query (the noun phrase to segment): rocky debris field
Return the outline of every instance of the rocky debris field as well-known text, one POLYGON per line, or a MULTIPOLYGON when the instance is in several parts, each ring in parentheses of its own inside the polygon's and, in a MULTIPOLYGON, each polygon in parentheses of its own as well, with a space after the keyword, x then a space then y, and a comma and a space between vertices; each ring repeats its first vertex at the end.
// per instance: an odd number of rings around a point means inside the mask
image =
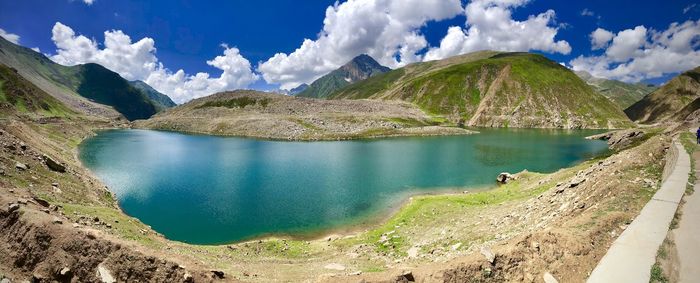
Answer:
POLYGON ((472 132, 461 128, 440 126, 439 118, 431 117, 410 103, 394 101, 390 102, 362 100, 327 100, 307 98, 301 98, 251 91, 235 91, 222 93, 199 99, 158 114, 147 120, 135 122, 133 127, 220 135, 241 136, 289 140, 334 140, 378 137, 467 134, 472 132))

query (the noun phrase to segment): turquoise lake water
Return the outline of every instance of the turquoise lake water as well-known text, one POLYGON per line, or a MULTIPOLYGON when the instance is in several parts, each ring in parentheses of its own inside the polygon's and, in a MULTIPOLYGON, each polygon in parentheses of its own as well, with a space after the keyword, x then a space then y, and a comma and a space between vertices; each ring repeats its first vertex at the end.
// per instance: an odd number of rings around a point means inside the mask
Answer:
POLYGON ((411 194, 495 186, 495 177, 502 171, 517 172, 525 169, 538 172, 554 172, 608 151, 605 142, 584 140, 585 136, 598 132, 582 131, 476 129, 482 133, 464 136, 422 137, 348 141, 314 142, 293 142, 196 135, 144 130, 106 130, 81 143, 79 159, 116 193, 120 205, 126 213, 139 219, 170 239, 197 244, 222 244, 273 234, 307 236, 372 221, 411 194))

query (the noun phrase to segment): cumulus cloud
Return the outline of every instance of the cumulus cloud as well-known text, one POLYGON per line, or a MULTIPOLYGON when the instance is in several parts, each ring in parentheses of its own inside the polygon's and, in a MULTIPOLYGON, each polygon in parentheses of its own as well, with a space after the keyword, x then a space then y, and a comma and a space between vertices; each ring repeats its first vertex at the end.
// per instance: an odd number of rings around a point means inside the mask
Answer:
POLYGON ((15 44, 19 44, 20 38, 20 36, 19 35, 8 32, 1 28, 0 29, 0 37, 2 37, 7 40, 15 44))
POLYGON ((611 32, 601 28, 598 28, 590 34, 591 43, 592 47, 592 50, 604 49, 613 38, 614 36, 615 35, 611 32))
POLYGON ((92 5, 95 1, 96 0, 83 0, 84 3, 88 5, 92 5))
POLYGON ((337 68, 359 54, 366 53, 376 59, 382 64, 394 68, 413 62, 422 60, 422 56, 417 53, 427 47, 427 40, 419 31, 427 22, 451 18, 463 12, 460 0, 350 0, 341 4, 336 4, 327 8, 322 30, 315 40, 305 39, 299 48, 289 54, 279 53, 266 61, 259 64, 258 69, 268 83, 279 83, 282 89, 290 89, 302 83, 309 83, 330 71, 337 68))
POLYGON ((642 26, 638 26, 633 29, 628 29, 618 32, 612 39, 612 43, 605 49, 603 54, 591 56, 580 56, 569 62, 575 71, 586 71, 595 76, 631 82, 635 82, 646 79, 658 78, 668 74, 673 74, 694 68, 700 65, 700 20, 696 21, 687 21, 683 23, 673 23, 664 31, 650 30, 642 26))
POLYGON ((147 37, 133 43, 131 38, 120 30, 104 31, 104 48, 100 48, 97 42, 82 35, 76 35, 73 29, 57 21, 52 30, 52 39, 57 48, 57 53, 50 58, 54 61, 66 65, 73 65, 85 63, 97 63, 109 69, 118 73, 127 80, 143 80, 157 90, 170 96, 175 102, 180 103, 221 91, 246 87, 258 79, 257 75, 253 73, 250 62, 242 56, 237 48, 223 45, 224 53, 207 62, 207 64, 221 70, 222 74, 218 77, 212 77, 207 73, 200 72, 194 75, 188 75, 182 70, 172 72, 163 66, 156 56, 155 40, 147 37))
POLYGON ((516 8, 527 4, 530 0, 474 0, 467 5, 465 9, 466 19, 466 28, 454 26, 449 28, 447 34, 441 41, 439 46, 431 48, 425 55, 424 60, 435 60, 466 53, 486 49, 504 51, 525 51, 536 50, 555 53, 568 54, 572 51, 569 43, 563 40, 554 40, 559 28, 555 22, 555 13, 552 9, 536 15, 530 15, 527 20, 520 21, 512 19, 512 11, 516 8))
POLYGON ((595 15, 595 13, 587 8, 584 8, 581 13, 582 16, 587 16, 594 17, 595 15))

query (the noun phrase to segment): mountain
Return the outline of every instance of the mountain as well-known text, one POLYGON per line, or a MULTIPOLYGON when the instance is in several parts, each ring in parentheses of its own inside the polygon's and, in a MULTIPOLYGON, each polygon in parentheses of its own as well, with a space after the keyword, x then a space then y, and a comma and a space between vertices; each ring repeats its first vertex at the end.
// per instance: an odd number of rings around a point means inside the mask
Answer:
POLYGON ((51 117, 69 117, 77 114, 59 101, 19 75, 16 70, 0 63, 0 116, 11 114, 22 114, 34 116, 51 117))
POLYGON ((592 88, 612 101, 623 109, 627 108, 641 99, 648 94, 659 88, 654 85, 642 83, 627 83, 615 80, 611 80, 595 77, 584 71, 575 72, 578 76, 592 87, 592 88))
POLYGON ((65 66, 55 63, 42 54, 21 46, 16 45, 0 37, 0 63, 17 70, 18 74, 68 107, 82 113, 99 117, 116 118, 123 116, 129 120, 148 118, 157 112, 159 103, 152 100, 147 93, 133 86, 118 74, 109 70, 98 64, 87 64, 72 66, 65 66))
POLYGON ((139 80, 131 81, 130 80, 129 84, 147 95, 150 100, 154 103, 156 107, 158 112, 168 108, 175 107, 177 104, 170 99, 170 97, 159 92, 146 83, 139 80))
POLYGON ((364 98, 390 100, 402 100, 414 103, 427 112, 443 116, 452 122, 460 125, 496 127, 573 128, 617 128, 633 125, 619 107, 603 96, 597 93, 569 69, 541 55, 526 53, 503 53, 491 51, 481 51, 442 60, 410 64, 402 68, 391 71, 345 87, 329 95, 334 99, 359 99, 364 98))
POLYGON ((288 94, 291 95, 296 95, 306 90, 309 86, 308 84, 304 83, 288 91, 288 94))
POLYGON ((335 91, 343 87, 389 71, 392 69, 381 65, 370 56, 363 54, 354 58, 349 62, 339 68, 316 80, 307 88, 296 96, 304 97, 325 98, 335 91))
POLYGON ((700 76, 700 66, 694 69, 687 71, 672 79, 657 90, 642 99, 625 110, 625 112, 631 119, 640 123, 650 124, 654 123, 670 121, 682 121, 692 114, 700 108, 700 76))

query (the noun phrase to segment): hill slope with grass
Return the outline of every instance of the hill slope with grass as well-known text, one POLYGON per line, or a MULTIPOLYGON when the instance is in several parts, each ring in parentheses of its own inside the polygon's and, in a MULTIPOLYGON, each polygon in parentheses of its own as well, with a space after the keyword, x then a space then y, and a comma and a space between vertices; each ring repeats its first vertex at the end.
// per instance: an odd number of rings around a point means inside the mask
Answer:
POLYGON ((16 45, 0 37, 0 63, 17 70, 17 73, 70 108, 82 113, 101 117, 116 118, 122 115, 130 120, 149 118, 158 111, 161 102, 150 98, 148 93, 139 88, 133 86, 118 74, 109 70, 98 64, 87 64, 72 66, 65 66, 55 63, 42 54, 21 46, 16 45))
POLYGON ((139 90, 147 95, 147 96, 153 103, 156 107, 157 111, 159 112, 168 108, 174 107, 178 104, 174 103, 171 98, 166 95, 159 92, 146 83, 137 79, 136 81, 130 81, 129 84, 133 87, 139 90))
POLYGON ((18 74, 16 70, 0 63, 0 116, 4 116, 14 114, 26 115, 36 117, 70 117, 77 114, 62 103, 42 90, 38 88, 18 74))
POLYGON ((381 65, 370 56, 363 54, 354 58, 349 62, 339 68, 316 80, 303 90, 296 95, 303 97, 325 98, 337 90, 343 87, 389 71, 392 69, 381 65))
POLYGON ((632 124, 619 107, 603 96, 597 93, 575 74, 565 67, 540 55, 527 53, 502 53, 490 51, 482 51, 436 61, 417 63, 344 87, 331 95, 332 99, 358 99, 362 98, 392 100, 404 100, 415 104, 430 113, 443 116, 452 122, 470 126, 540 128, 616 128, 627 127, 632 124))
POLYGON ((584 71, 574 72, 595 90, 609 99, 619 106, 620 108, 624 109, 639 101, 648 94, 659 88, 655 85, 643 83, 627 83, 615 80, 611 80, 595 77, 584 71))
POLYGON ((625 110, 625 112, 631 119, 640 123, 650 124, 654 123, 670 121, 682 121, 699 109, 700 109, 700 101, 695 101, 700 98, 700 66, 694 69, 687 71, 672 79, 660 88, 642 99, 625 110))

